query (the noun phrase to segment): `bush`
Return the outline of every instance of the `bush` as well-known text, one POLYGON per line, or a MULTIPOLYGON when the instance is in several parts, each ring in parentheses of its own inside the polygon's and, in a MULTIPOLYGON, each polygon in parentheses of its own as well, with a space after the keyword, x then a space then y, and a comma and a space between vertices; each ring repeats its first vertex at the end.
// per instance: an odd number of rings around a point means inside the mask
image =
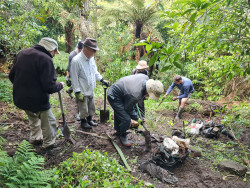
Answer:
POLYGON ((12 83, 8 80, 10 79, 3 78, 5 79, 1 79, 1 75, 0 77, 0 101, 11 102, 13 101, 12 94, 12 83))
POLYGON ((127 170, 122 166, 114 159, 109 158, 106 152, 104 155, 97 151, 90 151, 88 148, 81 153, 73 153, 73 156, 66 161, 62 162, 59 167, 54 176, 53 181, 52 187, 73 187, 77 186, 82 187, 139 187, 143 184, 141 181, 135 185, 133 185, 135 178, 129 174, 127 170))
POLYGON ((9 157, 5 151, 0 151, 0 159, 1 157, 0 166, 0 180, 1 178, 0 185, 2 187, 12 187, 16 188, 21 187, 45 187, 50 185, 49 182, 53 174, 52 171, 43 169, 44 162, 44 158, 40 156, 36 156, 31 145, 24 139, 19 146, 16 153, 14 157, 9 157))

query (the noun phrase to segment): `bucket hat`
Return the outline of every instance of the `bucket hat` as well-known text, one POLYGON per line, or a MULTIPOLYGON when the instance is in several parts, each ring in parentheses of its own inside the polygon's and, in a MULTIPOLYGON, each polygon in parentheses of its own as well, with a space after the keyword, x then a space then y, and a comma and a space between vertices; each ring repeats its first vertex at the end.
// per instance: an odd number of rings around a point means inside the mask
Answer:
POLYGON ((60 54, 60 52, 58 50, 58 44, 54 39, 47 37, 45 37, 41 39, 39 43, 39 45, 43 46, 47 51, 52 51, 56 49, 56 53, 60 54))
POLYGON ((136 69, 145 69, 149 67, 147 64, 147 62, 143 60, 141 60, 140 62, 139 60, 137 67, 136 65, 136 69))
POLYGON ((97 41, 95 39, 91 38, 86 38, 84 42, 83 41, 83 45, 97 51, 100 49, 97 47, 97 41))
POLYGON ((146 83, 146 88, 147 92, 149 95, 149 97, 156 101, 159 99, 160 95, 164 93, 164 87, 162 83, 158 80, 149 79, 146 83))

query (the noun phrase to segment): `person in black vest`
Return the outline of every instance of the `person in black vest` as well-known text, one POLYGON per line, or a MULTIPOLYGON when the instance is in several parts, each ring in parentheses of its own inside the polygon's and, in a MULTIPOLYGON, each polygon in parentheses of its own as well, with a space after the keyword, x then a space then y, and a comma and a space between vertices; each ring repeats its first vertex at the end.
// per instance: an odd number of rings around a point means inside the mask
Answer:
POLYGON ((134 108, 135 104, 140 100, 147 96, 157 101, 162 93, 163 95, 164 89, 163 84, 159 81, 151 79, 147 76, 143 74, 135 74, 137 75, 132 75, 121 78, 110 87, 107 94, 107 98, 114 111, 114 128, 116 131, 116 133, 120 138, 121 143, 125 146, 130 147, 131 143, 128 141, 127 132, 130 126, 131 120, 132 119, 136 121, 138 120, 138 116, 134 108))
POLYGON ((10 72, 9 77, 10 80, 13 84, 13 94, 14 104, 19 108, 24 110, 27 115, 29 120, 30 132, 30 142, 35 145, 41 145, 43 142, 43 148, 47 150, 52 149, 54 145, 56 138, 57 129, 56 124, 56 119, 53 114, 50 108, 49 98, 50 94, 60 91, 65 86, 64 82, 56 82, 56 73, 52 59, 55 55, 59 53, 58 48, 57 42, 53 39, 45 37, 40 40, 39 44, 33 46, 33 47, 25 49, 19 52, 15 59, 14 64, 10 72))
MULTIPOLYGON (((138 64, 135 69, 132 70, 132 75, 139 74, 143 74, 148 75, 148 71, 147 70, 149 66, 148 66, 146 61, 142 60, 138 62, 138 64)), ((138 101, 138 106, 140 110, 141 114, 144 119, 145 115, 145 107, 144 103, 145 97, 143 98, 142 99, 138 101)))

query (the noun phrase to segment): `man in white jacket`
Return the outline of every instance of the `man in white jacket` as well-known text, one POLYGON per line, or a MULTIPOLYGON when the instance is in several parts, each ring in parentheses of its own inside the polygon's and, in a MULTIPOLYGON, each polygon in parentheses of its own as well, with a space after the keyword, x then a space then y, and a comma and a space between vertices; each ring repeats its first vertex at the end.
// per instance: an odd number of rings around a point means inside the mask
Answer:
POLYGON ((95 39, 87 38, 83 43, 84 49, 72 59, 71 70, 71 78, 73 90, 75 94, 78 107, 80 113, 81 125, 82 129, 90 129, 94 126, 98 125, 92 120, 92 116, 93 116, 95 112, 94 95, 94 90, 96 86, 96 80, 101 82, 107 86, 109 86, 109 82, 104 80, 100 73, 97 71, 97 67, 94 59, 94 55, 99 48, 97 46, 97 42, 95 39))

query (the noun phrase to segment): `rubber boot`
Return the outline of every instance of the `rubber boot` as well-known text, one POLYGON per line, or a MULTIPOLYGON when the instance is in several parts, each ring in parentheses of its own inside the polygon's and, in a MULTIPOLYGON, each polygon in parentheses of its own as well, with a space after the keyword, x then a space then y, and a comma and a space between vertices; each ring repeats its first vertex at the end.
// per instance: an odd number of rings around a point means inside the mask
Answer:
POLYGON ((81 119, 81 128, 84 129, 92 129, 92 127, 88 124, 86 119, 81 119))
POLYGON ((177 114, 175 118, 175 120, 177 120, 181 119, 181 114, 183 110, 183 108, 179 107, 177 114))
POLYGON ((92 119, 92 116, 88 116, 87 119, 88 124, 92 126, 97 126, 98 124, 99 123, 95 123, 92 119))
POLYGON ((128 137, 126 131, 125 133, 121 133, 120 136, 120 140, 123 145, 127 147, 131 147, 131 143, 128 141, 128 137))

